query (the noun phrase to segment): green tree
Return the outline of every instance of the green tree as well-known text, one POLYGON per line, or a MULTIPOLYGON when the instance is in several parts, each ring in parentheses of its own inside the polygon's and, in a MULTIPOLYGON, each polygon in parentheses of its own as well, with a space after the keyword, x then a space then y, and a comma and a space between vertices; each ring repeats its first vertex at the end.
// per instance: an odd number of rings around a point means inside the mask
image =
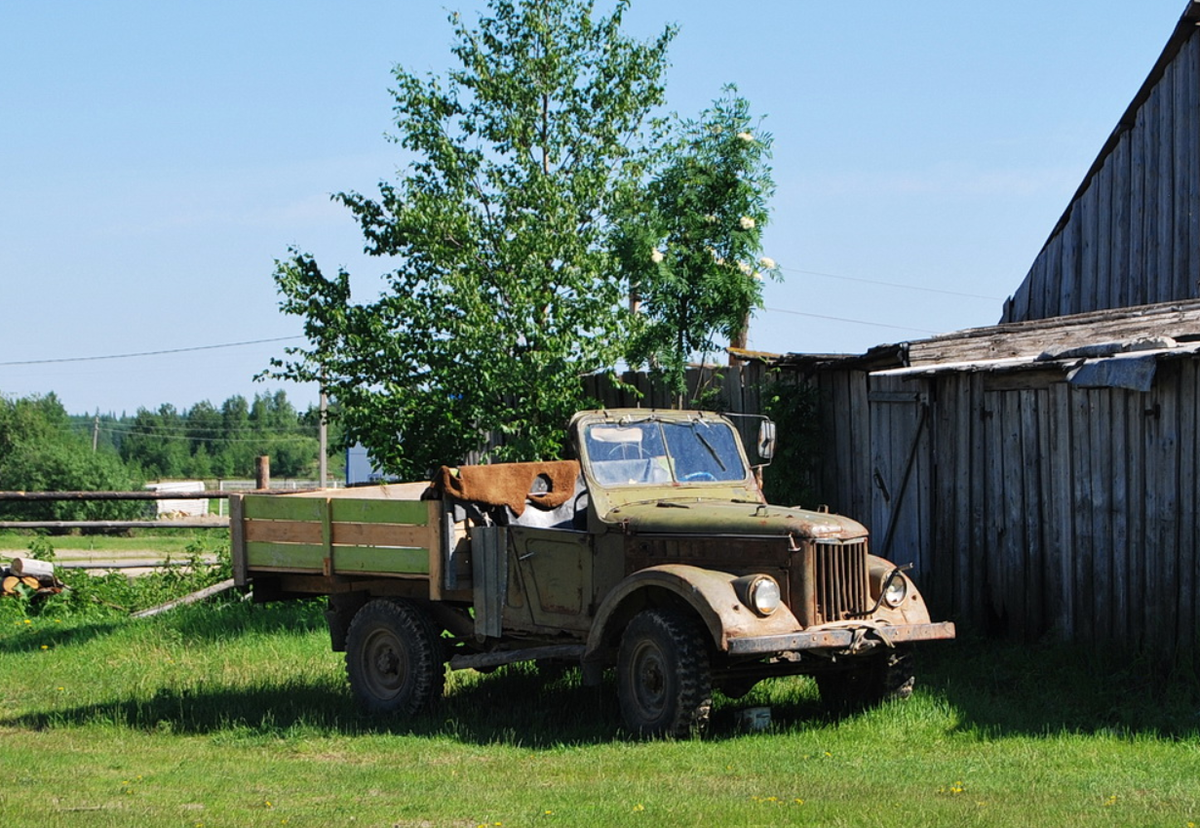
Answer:
POLYGON ((154 412, 141 407, 130 424, 121 449, 124 461, 139 468, 147 477, 180 478, 187 474, 191 454, 185 419, 172 404, 163 404, 154 412))
POLYGON ((609 229, 646 170, 652 111, 663 103, 662 78, 673 27, 647 43, 630 39, 620 29, 629 0, 618 1, 609 16, 597 16, 589 0, 494 0, 473 29, 451 14, 458 67, 444 78, 395 70, 396 141, 412 158, 401 181, 381 184, 377 199, 350 192, 336 196, 359 220, 368 253, 395 261, 379 300, 363 304, 352 302, 348 273, 326 278, 312 257, 294 249, 275 272, 284 312, 304 318, 308 344, 273 362, 272 375, 299 381, 319 381, 341 404, 344 439, 361 441, 384 467, 405 476, 419 475, 438 463, 459 461, 491 433, 496 460, 555 456, 561 449, 562 426, 583 401, 582 376, 612 368, 626 352, 628 286, 607 245, 609 229))
POLYGON ((223 477, 242 476, 252 476, 254 472, 254 460, 256 452, 251 440, 250 406, 246 399, 240 395, 234 395, 223 402, 220 411, 221 415, 223 443, 213 460, 212 466, 215 473, 223 477))
POLYGON ((317 462, 318 442, 314 435, 316 430, 305 425, 283 390, 272 393, 256 395, 250 410, 249 420, 255 442, 255 454, 265 454, 271 458, 271 470, 273 475, 285 477, 295 477, 312 473, 317 462))
MULTIPOLYGON (((54 394, 12 400, 0 396, 0 489, 33 491, 126 490, 137 487, 139 483, 111 448, 93 452, 89 438, 70 428, 70 419, 54 394)), ((0 505, 0 515, 8 519, 27 520, 84 520, 129 518, 140 506, 132 503, 58 501, 0 505)))
POLYGON ((678 121, 673 141, 665 148, 649 187, 649 199, 632 204, 627 218, 616 227, 613 244, 634 287, 634 301, 641 315, 629 353, 630 364, 649 366, 684 402, 686 365, 693 355, 706 356, 727 342, 743 345, 750 312, 762 304, 762 276, 778 277, 776 262, 762 256, 762 233, 769 219, 768 201, 774 190, 769 163, 772 138, 751 119, 748 102, 727 85, 724 95, 696 120, 678 121))

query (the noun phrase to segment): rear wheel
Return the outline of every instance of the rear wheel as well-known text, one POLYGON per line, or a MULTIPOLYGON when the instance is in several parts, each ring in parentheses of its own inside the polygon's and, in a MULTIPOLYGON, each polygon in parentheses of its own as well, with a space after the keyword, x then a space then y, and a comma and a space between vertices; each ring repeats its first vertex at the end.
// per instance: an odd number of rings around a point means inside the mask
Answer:
POLYGON ((915 683, 913 657, 911 651, 906 648, 896 648, 879 655, 868 658, 848 669, 818 674, 816 678, 822 701, 830 710, 841 711, 857 710, 876 705, 889 700, 900 700, 910 698, 915 683))
POLYGON ((665 736, 679 738, 703 731, 707 725, 711 706, 711 668, 703 630, 693 616, 669 608, 642 611, 630 622, 623 635, 618 656, 618 693, 624 721, 631 731, 642 737, 665 736))
POLYGON ((412 716, 428 708, 442 695, 444 682, 443 658, 437 632, 424 613, 409 601, 378 599, 365 604, 355 615, 347 633, 346 668, 352 692, 359 705, 370 713, 412 716))

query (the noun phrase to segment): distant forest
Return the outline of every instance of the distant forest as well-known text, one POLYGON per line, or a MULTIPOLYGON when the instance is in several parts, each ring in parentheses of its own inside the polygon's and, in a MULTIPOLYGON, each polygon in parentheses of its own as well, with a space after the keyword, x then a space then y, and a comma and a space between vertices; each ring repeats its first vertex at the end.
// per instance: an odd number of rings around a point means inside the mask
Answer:
MULTIPOLYGON (((236 394, 217 406, 205 400, 182 411, 167 403, 154 410, 140 409, 134 414, 68 414, 54 394, 14 399, 0 396, 0 489, 47 490, 124 489, 150 480, 192 478, 205 480, 253 477, 256 456, 269 455, 273 478, 315 478, 317 473, 319 412, 314 406, 299 412, 288 400, 284 390, 256 395, 252 401, 236 394)), ((330 474, 340 473, 343 463, 340 451, 334 451, 330 464, 330 474)), ((330 446, 337 446, 337 432, 331 427, 330 446)))

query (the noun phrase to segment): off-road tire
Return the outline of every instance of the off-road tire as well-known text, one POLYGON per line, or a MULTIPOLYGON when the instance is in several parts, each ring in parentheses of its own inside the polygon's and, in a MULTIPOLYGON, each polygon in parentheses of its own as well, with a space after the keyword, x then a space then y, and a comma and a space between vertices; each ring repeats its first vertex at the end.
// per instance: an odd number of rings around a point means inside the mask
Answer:
POLYGON ((911 650, 904 648, 895 648, 864 660, 859 664, 844 670, 817 674, 816 679, 822 701, 829 710, 836 712, 850 712, 874 706, 890 700, 904 700, 911 696, 915 682, 913 656, 911 650))
POLYGON ((369 713, 413 716, 428 709, 442 696, 444 684, 444 661, 438 633, 424 612, 410 602, 400 599, 375 599, 363 606, 354 616, 348 629, 345 663, 352 694, 359 706, 369 713))
POLYGON ((618 654, 618 695, 625 724, 630 731, 640 737, 659 737, 682 738, 703 732, 708 723, 712 700, 711 665, 704 631, 697 620, 684 612, 671 609, 653 609, 643 611, 634 617, 624 632, 618 654))

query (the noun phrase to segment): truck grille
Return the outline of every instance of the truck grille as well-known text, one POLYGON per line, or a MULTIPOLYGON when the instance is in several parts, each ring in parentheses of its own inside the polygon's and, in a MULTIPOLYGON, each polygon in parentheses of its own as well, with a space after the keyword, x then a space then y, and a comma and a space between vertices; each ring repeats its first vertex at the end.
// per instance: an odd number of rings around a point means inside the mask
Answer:
POLYGON ((818 540, 815 544, 816 610, 819 623, 839 621, 862 615, 870 608, 866 543, 862 539, 853 541, 818 540))

